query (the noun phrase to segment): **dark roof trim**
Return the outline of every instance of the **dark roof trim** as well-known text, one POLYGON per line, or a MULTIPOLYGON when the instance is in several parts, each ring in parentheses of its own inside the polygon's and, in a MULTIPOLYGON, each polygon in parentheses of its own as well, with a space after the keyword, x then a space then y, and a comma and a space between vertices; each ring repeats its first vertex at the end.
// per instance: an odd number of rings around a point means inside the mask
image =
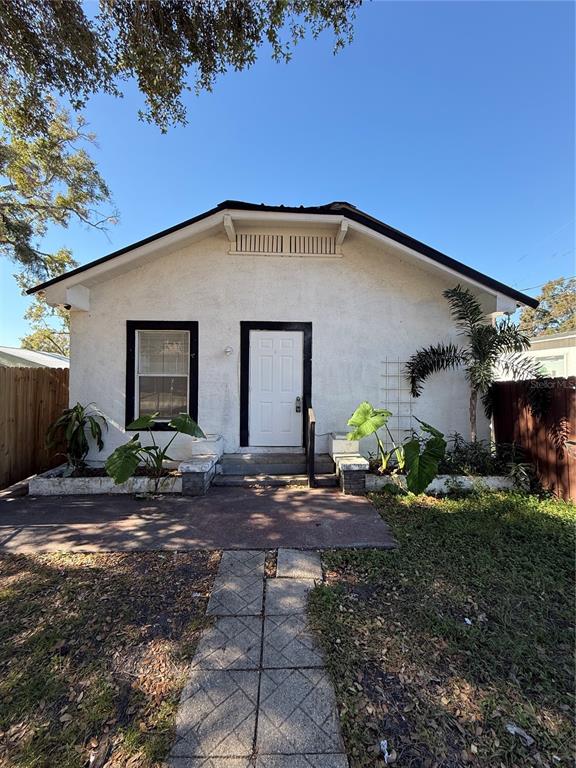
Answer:
POLYGON ((86 264, 76 268, 31 288, 26 291, 27 294, 32 294, 37 292, 68 278, 81 273, 99 265, 107 262, 126 253, 160 239, 206 218, 224 209, 221 204, 212 209, 162 231, 127 246, 86 264))
POLYGON ((333 202, 328 205, 301 207, 260 205, 241 201, 227 200, 205 212, 137 242, 38 285, 28 290, 28 295, 37 292, 70 277, 90 269, 187 227, 224 210, 242 210, 247 211, 312 214, 341 216, 358 223, 394 241, 423 255, 429 259, 493 290, 534 308, 538 306, 537 300, 490 277, 462 263, 361 211, 348 202, 333 202))

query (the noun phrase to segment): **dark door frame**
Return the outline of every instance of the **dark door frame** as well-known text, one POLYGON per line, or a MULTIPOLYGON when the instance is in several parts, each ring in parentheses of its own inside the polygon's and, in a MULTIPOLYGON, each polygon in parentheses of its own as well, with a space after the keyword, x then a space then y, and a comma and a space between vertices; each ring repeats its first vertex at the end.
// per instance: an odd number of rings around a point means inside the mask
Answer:
POLYGON ((241 321, 240 326, 240 446, 245 447, 249 446, 249 382, 250 360, 250 331, 254 330, 271 331, 299 331, 303 333, 303 398, 302 417, 303 427, 302 434, 304 442, 304 428, 306 416, 306 409, 311 403, 312 379, 312 322, 278 322, 256 321, 241 321))

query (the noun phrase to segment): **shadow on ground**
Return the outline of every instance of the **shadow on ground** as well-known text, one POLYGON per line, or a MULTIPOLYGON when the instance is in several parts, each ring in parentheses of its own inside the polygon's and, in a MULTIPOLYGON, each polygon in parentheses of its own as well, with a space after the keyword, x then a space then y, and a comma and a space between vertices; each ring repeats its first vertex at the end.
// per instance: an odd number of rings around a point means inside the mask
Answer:
POLYGON ((218 553, 174 553, 94 555, 0 555, 0 764, 17 767, 34 765, 72 768, 81 765, 105 765, 150 766, 165 757, 173 737, 175 709, 200 632, 205 623, 204 613, 219 559, 218 553))
POLYGON ((462 500, 377 500, 383 514, 392 523, 400 545, 394 552, 342 551, 325 555, 329 585, 315 590, 311 605, 313 621, 322 638, 339 701, 344 733, 352 768, 381 765, 380 742, 386 738, 395 765, 458 768, 469 766, 547 766, 571 764, 573 743, 574 641, 573 600, 575 529, 576 514, 572 505, 516 494, 487 494, 462 500), (529 738, 508 732, 510 723, 522 729, 529 738))
POLYGON ((0 500, 0 552, 95 551, 227 549, 263 549, 286 547, 318 549, 344 547, 393 547, 394 543, 391 532, 374 507, 366 498, 349 496, 333 490, 214 488, 204 498, 170 497, 141 500, 125 496, 26 497, 0 500))

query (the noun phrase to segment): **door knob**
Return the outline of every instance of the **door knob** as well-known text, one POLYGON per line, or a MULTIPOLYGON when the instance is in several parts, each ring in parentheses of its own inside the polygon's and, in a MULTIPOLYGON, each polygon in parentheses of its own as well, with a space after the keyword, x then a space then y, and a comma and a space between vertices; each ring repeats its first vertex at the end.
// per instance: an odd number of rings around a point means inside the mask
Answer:
POLYGON ((298 397, 296 397, 295 406, 295 410, 298 414, 299 413, 302 411, 302 407, 301 398, 299 395, 298 397))

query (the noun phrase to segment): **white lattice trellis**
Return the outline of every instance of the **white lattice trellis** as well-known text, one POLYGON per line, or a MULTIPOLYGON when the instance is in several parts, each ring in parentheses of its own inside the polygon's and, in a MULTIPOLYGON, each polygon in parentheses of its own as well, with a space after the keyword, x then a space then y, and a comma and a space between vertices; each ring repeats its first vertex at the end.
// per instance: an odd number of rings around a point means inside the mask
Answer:
MULTIPOLYGON (((413 426, 413 418, 412 407, 413 399, 410 393, 410 388, 405 373, 405 363, 398 358, 386 357, 382 362, 381 386, 380 399, 381 407, 391 411, 392 415, 389 419, 388 426, 396 444, 403 442, 411 433, 413 426)), ((386 430, 382 430, 382 436, 388 449, 392 447, 391 442, 386 430)))

